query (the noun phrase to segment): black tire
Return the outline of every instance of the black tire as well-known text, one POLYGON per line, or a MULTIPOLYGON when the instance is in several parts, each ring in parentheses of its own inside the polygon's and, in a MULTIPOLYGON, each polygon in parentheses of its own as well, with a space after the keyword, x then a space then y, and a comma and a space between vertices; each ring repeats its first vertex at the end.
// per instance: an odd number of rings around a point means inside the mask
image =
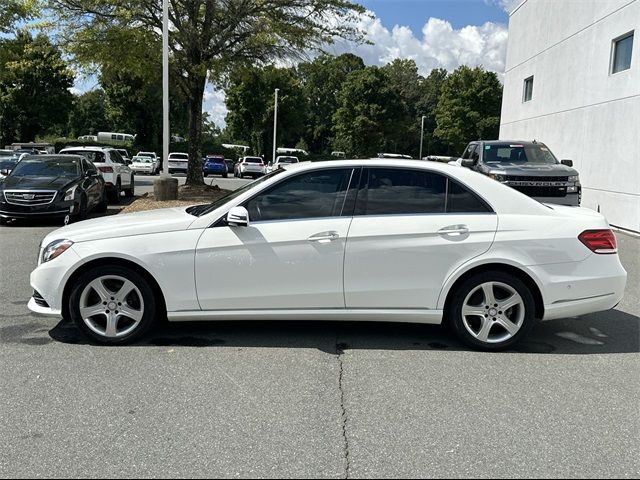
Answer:
POLYGON ((106 189, 104 189, 100 201, 95 208, 95 212, 100 213, 104 213, 107 211, 108 205, 108 201, 107 196, 106 189))
POLYGON ((4 225, 3 226, 8 224, 9 223, 9 219, 2 217, 0 217, 0 225, 4 225))
POLYGON ((125 197, 130 198, 134 196, 135 186, 135 181, 133 173, 131 176, 130 188, 124 190, 125 196, 125 197))
POLYGON ((121 195, 121 187, 120 180, 119 177, 113 189, 109 192, 109 200, 111 203, 118 204, 120 203, 121 195))
MULTIPOLYGON (((145 278, 137 272, 127 267, 119 266, 99 266, 86 272, 77 279, 72 287, 71 295, 69 296, 68 309, 72 320, 85 336, 95 343, 110 345, 122 345, 134 342, 146 334, 155 321, 157 310, 158 301, 153 289, 145 278), (103 276, 115 276, 122 277, 133 283, 141 293, 144 308, 141 321, 131 332, 119 337, 109 337, 97 333, 91 329, 83 319, 80 313, 80 303, 83 291, 91 282, 103 276)), ((94 318, 100 319, 98 315, 94 318)), ((122 322, 121 318, 118 323, 122 322)))
MULTIPOLYGON (((528 286, 516 276, 502 271, 486 271, 472 276, 456 287, 455 291, 451 293, 452 297, 448 305, 446 322, 462 342, 475 349, 489 351, 501 351, 513 346, 529 333, 535 323, 535 303, 533 295, 528 286), (489 334, 494 334, 494 338, 488 337, 488 341, 482 341, 470 333, 466 326, 462 313, 462 309, 467 296, 487 282, 495 282, 506 285, 517 292, 522 300, 522 307, 518 306, 503 312, 506 317, 508 312, 514 317, 520 315, 520 308, 523 308, 522 321, 518 330, 510 338, 500 341, 500 337, 509 333, 499 323, 488 328, 489 334)), ((482 324, 496 319, 485 313, 486 321, 480 316, 471 315, 467 323, 478 323, 478 333, 482 324)), ((474 300, 473 305, 478 305, 479 309, 483 308, 494 313, 493 306, 486 307, 484 299, 480 303, 474 300)), ((495 292, 506 292, 501 286, 497 284, 495 292)), ((500 299, 496 293, 496 305, 500 305, 500 299)), ((477 294, 485 297, 482 293, 477 294)), ((498 312, 502 315, 502 311, 498 312)))
POLYGON ((228 173, 223 173, 222 176, 222 178, 228 178, 228 173))

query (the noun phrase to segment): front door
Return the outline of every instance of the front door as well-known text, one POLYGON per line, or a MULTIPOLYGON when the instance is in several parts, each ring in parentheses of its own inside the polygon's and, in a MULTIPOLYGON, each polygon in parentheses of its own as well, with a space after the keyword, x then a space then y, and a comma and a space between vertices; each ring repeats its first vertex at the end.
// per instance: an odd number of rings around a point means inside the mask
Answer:
POLYGON ((202 310, 227 310, 344 308, 343 258, 351 216, 341 216, 353 169, 337 168, 336 169, 306 172, 287 178, 257 195, 242 205, 249 211, 250 226, 230 226, 223 222, 205 230, 197 245, 195 267, 198 298, 202 310))

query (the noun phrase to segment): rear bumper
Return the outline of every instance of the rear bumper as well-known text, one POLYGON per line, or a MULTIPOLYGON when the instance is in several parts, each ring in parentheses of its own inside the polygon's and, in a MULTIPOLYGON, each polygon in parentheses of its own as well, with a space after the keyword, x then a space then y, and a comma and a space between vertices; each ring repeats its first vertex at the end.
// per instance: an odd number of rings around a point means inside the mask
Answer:
POLYGON ((601 255, 593 254, 583 261, 577 262, 535 266, 529 267, 532 274, 542 281, 543 288, 544 310, 543 320, 550 320, 571 317, 608 310, 612 308, 619 303, 623 296, 626 285, 627 274, 620 262, 618 255, 601 255))

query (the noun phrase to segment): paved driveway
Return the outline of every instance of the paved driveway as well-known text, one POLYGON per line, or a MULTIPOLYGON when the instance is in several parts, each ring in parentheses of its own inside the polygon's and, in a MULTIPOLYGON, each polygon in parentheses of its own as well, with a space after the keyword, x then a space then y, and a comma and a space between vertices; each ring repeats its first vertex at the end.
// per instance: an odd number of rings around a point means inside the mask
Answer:
POLYGON ((164 325, 141 344, 122 348, 89 346, 68 321, 32 316, 25 305, 31 293, 27 277, 35 264, 38 241, 54 226, 20 225, 0 228, 0 462, 0 477, 53 476, 341 477, 565 477, 637 477, 640 473, 640 264, 640 240, 619 233, 621 257, 630 275, 625 300, 613 311, 538 325, 519 349, 499 355, 466 350, 439 327, 395 324, 289 322, 164 325))

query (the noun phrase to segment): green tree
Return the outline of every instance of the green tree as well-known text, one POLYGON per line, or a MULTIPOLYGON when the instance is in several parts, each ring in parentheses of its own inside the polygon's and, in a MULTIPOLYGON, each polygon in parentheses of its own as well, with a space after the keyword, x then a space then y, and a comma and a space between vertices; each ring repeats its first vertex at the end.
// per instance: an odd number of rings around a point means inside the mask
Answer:
POLYGON ((444 81, 447 77, 447 69, 439 68, 431 71, 429 75, 423 80, 420 90, 420 98, 417 103, 416 110, 419 117, 425 116, 424 125, 423 152, 423 156, 430 155, 442 155, 447 153, 447 145, 442 142, 439 138, 435 136, 435 131, 437 126, 436 119, 436 110, 444 81))
POLYGON ((95 89, 86 92, 80 95, 75 96, 72 109, 69 117, 68 132, 70 136, 75 137, 83 135, 95 135, 100 131, 111 131, 111 125, 107 119, 105 108, 105 92, 101 89, 95 89))
POLYGON ((0 33, 10 33, 18 22, 34 18, 38 11, 39 7, 39 2, 36 0, 3 0, 0 3, 0 33))
POLYGON ((370 156, 380 152, 394 149, 393 140, 389 140, 396 128, 394 122, 402 112, 402 106, 401 101, 396 92, 388 85, 387 78, 378 67, 367 67, 364 69, 355 71, 348 75, 338 96, 338 108, 333 118, 335 133, 333 144, 336 149, 346 151, 349 155, 358 156, 370 156))
POLYGON ((386 78, 388 86, 395 94, 399 101, 399 106, 395 111, 397 116, 390 120, 390 127, 387 140, 395 153, 410 154, 414 156, 418 155, 421 122, 417 109, 421 96, 421 90, 424 79, 418 72, 418 68, 414 60, 404 59, 396 59, 380 68, 386 78))
POLYGON ((254 153, 270 160, 273 144, 274 90, 279 87, 278 110, 278 146, 293 146, 300 140, 303 134, 305 114, 305 103, 301 87, 293 69, 282 69, 269 66, 263 68, 246 68, 236 69, 230 76, 226 92, 226 104, 229 112, 226 119, 228 135, 235 139, 247 139, 254 153))
POLYGON ((60 52, 43 33, 33 38, 28 32, 19 31, 15 39, 0 39, 0 145, 16 141, 33 141, 37 135, 61 134, 66 130, 69 112, 72 106, 73 97, 69 90, 73 86, 74 76, 63 59, 60 52))
MULTIPOLYGON (((239 64, 265 64, 277 59, 299 56, 304 52, 320 48, 338 37, 359 40, 363 37, 352 21, 357 13, 364 13, 364 8, 348 0, 171 0, 170 5, 170 46, 179 86, 188 100, 190 161, 187 179, 187 184, 203 184, 203 178, 200 166, 202 133, 202 106, 205 87, 208 80, 219 86, 221 78, 239 64), (340 22, 327 21, 328 18, 341 18, 340 22)), ((160 54, 160 33, 162 25, 161 3, 156 0, 48 0, 66 46, 78 62, 87 65, 117 64, 125 68, 141 69, 160 54)))
POLYGON ((333 134, 333 126, 332 119, 338 107, 338 95, 348 74, 364 68, 364 61, 359 57, 352 54, 344 54, 337 57, 322 54, 311 62, 303 63, 298 66, 298 72, 305 98, 307 115, 305 124, 304 139, 310 150, 317 153, 329 153, 331 149, 331 138, 333 134))
POLYGON ((436 136, 446 143, 449 153, 460 154, 467 143, 472 140, 497 138, 499 131, 502 96, 502 87, 496 74, 492 72, 487 72, 481 67, 472 68, 462 65, 446 78, 442 86, 441 93, 436 110, 436 117, 437 127, 435 131, 436 136))

